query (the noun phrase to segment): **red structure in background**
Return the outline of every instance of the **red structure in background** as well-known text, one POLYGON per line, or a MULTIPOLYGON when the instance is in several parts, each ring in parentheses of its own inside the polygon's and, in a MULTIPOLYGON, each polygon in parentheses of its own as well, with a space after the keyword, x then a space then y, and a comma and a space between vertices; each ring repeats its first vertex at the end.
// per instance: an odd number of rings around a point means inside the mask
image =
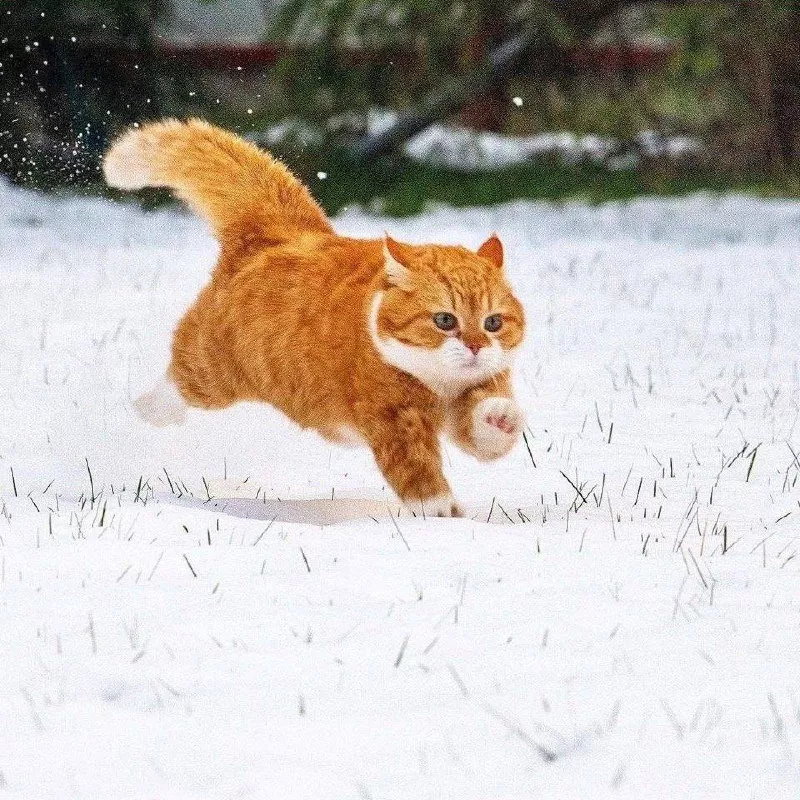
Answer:
MULTIPOLYGON (((289 51, 288 47, 276 44, 241 45, 233 44, 179 44, 166 42, 157 45, 156 55, 179 65, 194 69, 245 70, 263 69, 274 65, 282 55, 289 51)), ((612 74, 626 72, 651 72, 661 70, 675 52, 675 47, 652 45, 578 45, 565 51, 565 66, 580 71, 612 74)), ((78 48, 92 51, 92 55, 122 66, 134 64, 143 58, 141 51, 131 48, 98 44, 83 44, 78 48)), ((410 62, 414 55, 406 51, 371 50, 353 49, 342 53, 348 62, 354 64, 391 60, 397 63, 410 62)))
MULTIPOLYGON (((577 74, 621 75, 630 76, 658 71, 664 68, 676 50, 675 46, 635 44, 603 45, 582 44, 548 54, 541 59, 531 56, 530 63, 535 72, 557 78, 577 74)), ((184 44, 163 41, 157 43, 154 52, 147 55, 184 71, 204 71, 233 72, 252 75, 268 71, 284 55, 292 51, 288 46, 279 44, 188 43, 184 44)), ((499 81, 465 99, 457 114, 460 123, 469 128, 499 132, 504 131, 509 111, 504 82, 499 81)), ((351 48, 340 51, 341 63, 350 66, 390 62, 401 71, 414 69, 415 53, 408 49, 372 49, 351 48)), ((141 50, 99 43, 75 45, 84 51, 87 58, 116 67, 132 67, 144 58, 141 50)))
POLYGON ((676 51, 675 46, 661 45, 584 45, 570 48, 567 53, 568 62, 571 67, 583 71, 614 74, 625 72, 654 72, 663 69, 676 51))

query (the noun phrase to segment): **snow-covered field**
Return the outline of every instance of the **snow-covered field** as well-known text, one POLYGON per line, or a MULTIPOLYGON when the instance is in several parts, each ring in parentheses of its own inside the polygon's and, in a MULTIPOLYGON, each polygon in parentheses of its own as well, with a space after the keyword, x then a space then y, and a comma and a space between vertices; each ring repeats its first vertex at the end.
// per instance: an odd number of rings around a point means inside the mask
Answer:
POLYGON ((164 369, 172 325, 210 272, 216 247, 199 222, 174 210, 151 214, 101 200, 52 200, 0 186, 0 747, 0 796, 12 798, 265 798, 269 800, 526 800, 530 798, 796 798, 800 789, 800 374, 800 203, 698 197, 585 207, 518 203, 492 209, 438 210, 401 222, 353 213, 336 221, 342 232, 477 244, 495 228, 506 242, 514 281, 527 308, 530 336, 516 376, 528 418, 527 440, 502 462, 481 466, 449 447, 447 471, 471 518, 456 520, 389 519, 390 499, 367 452, 335 448, 262 406, 191 415, 185 428, 148 429, 133 416, 130 401, 164 369))

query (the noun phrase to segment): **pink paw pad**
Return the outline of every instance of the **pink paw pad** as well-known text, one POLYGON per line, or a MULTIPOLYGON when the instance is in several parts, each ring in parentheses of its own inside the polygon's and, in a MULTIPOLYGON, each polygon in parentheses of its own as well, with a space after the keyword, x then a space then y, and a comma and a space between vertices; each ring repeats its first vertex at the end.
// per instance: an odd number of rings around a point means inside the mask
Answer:
POLYGON ((493 426, 506 433, 509 434, 513 433, 515 429, 514 423, 507 418, 503 413, 502 415, 488 415, 485 419, 486 423, 493 426))

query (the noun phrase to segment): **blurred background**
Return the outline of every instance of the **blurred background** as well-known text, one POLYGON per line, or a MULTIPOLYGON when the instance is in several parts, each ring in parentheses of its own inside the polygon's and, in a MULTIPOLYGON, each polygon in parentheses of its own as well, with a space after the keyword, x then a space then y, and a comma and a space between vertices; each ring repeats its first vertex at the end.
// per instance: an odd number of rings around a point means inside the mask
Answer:
POLYGON ((130 124, 166 116, 208 118, 272 149, 303 177, 330 213, 354 204, 395 215, 415 213, 430 201, 466 205, 530 198, 603 200, 647 193, 671 194, 706 189, 794 196, 800 194, 800 1, 758 0, 723 2, 626 2, 622 0, 505 0, 159 0, 4 0, 0 5, 0 170, 13 183, 54 192, 104 193, 97 164, 110 138, 130 124))

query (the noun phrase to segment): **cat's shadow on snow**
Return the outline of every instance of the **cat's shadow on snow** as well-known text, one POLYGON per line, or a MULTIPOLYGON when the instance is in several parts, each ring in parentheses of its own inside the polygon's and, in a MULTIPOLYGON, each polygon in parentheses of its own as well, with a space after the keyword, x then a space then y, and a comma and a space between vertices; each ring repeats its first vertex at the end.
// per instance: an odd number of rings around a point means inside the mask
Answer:
MULTIPOLYGON (((374 499, 348 498, 293 498, 282 499, 274 498, 256 499, 241 497, 213 497, 208 500, 184 496, 179 498, 169 495, 162 495, 158 501, 179 506, 206 510, 246 519, 326 526, 357 520, 372 519, 376 521, 388 520, 390 515, 402 518, 408 513, 400 510, 397 502, 374 499)), ((471 509, 467 513, 467 517, 480 522, 504 525, 541 521, 541 510, 533 508, 513 512, 513 516, 498 504, 493 503, 488 511, 471 509)), ((550 510, 548 516, 564 516, 557 511, 550 510)))
POLYGON ((354 520, 372 518, 376 520, 387 519, 390 513, 396 515, 398 510, 397 505, 378 500, 344 498, 320 499, 269 499, 259 500, 238 497, 214 498, 205 501, 189 497, 176 498, 169 495, 159 500, 176 505, 206 510, 246 519, 318 525, 331 525, 354 520))

